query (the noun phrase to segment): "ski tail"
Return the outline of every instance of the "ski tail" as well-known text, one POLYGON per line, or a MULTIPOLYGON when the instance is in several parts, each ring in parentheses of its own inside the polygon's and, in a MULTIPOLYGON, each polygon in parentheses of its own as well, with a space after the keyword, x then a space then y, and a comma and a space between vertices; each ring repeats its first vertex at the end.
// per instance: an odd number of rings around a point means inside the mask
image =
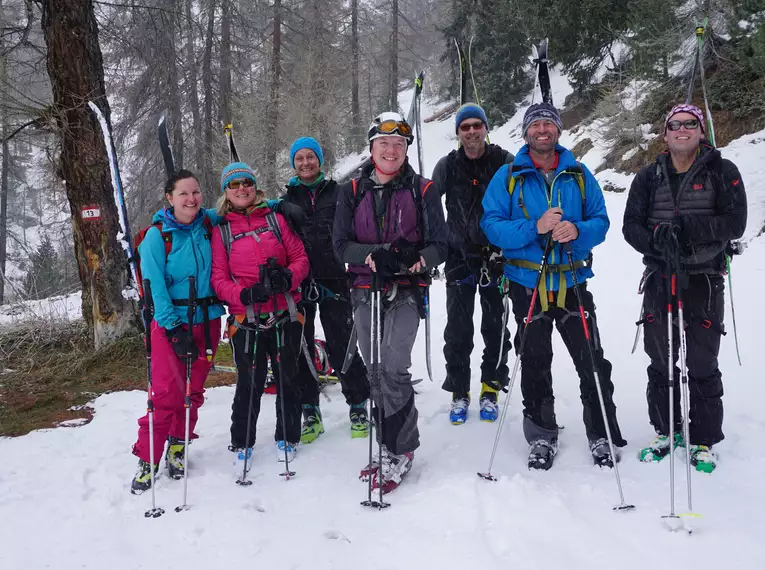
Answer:
POLYGON ((158 134, 159 142, 168 178, 172 176, 175 171, 175 167, 174 158, 171 145, 170 144, 167 123, 167 113, 165 110, 161 116, 158 125, 158 134))
POLYGON ((542 101, 546 103, 553 104, 550 79, 548 65, 548 38, 544 38, 540 43, 537 50, 537 65, 538 79, 542 97, 542 101))
POLYGON ((413 100, 414 104, 414 124, 409 123, 415 129, 417 144, 417 149, 419 172, 420 176, 424 176, 424 154, 422 132, 421 99, 425 73, 423 69, 418 75, 415 81, 415 92, 413 100))
POLYGON ((467 103, 467 64, 465 54, 461 44, 455 37, 454 41, 458 55, 459 70, 460 76, 460 105, 467 103))
POLYGON ((240 161, 233 134, 233 125, 230 123, 224 126, 224 132, 227 139, 228 146, 229 150, 229 160, 231 163, 240 161))

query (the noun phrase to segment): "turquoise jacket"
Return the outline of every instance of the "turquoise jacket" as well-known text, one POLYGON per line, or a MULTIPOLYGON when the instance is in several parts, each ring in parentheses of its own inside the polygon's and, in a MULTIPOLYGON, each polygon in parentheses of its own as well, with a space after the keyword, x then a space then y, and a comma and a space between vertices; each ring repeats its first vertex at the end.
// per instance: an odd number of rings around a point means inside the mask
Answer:
MULTIPOLYGON (((586 260, 594 247, 604 241, 610 224, 602 192, 597 181, 587 168, 582 164, 585 184, 585 205, 575 175, 565 172, 567 168, 576 166, 577 162, 573 154, 560 145, 556 145, 559 161, 549 199, 545 181, 533 165, 527 144, 518 152, 513 165, 502 166, 491 180, 482 202, 484 210, 481 225, 490 243, 501 248, 505 259, 524 260, 540 264, 544 251, 545 237, 537 233, 536 223, 547 210, 557 206, 563 210, 562 221, 574 222, 579 232, 578 238, 570 243, 575 261, 586 260), (508 177, 512 166, 516 182, 512 198, 508 191, 508 177), (521 194, 519 177, 523 178, 523 201, 529 216, 527 219, 520 202, 521 194)), ((504 273, 507 278, 529 288, 534 288, 538 271, 506 264, 504 273)), ((556 242, 548 261, 552 265, 569 263, 564 247, 556 242)), ((560 273, 548 272, 546 285, 547 291, 558 291, 560 284, 560 273)), ((580 283, 594 275, 590 267, 582 267, 577 270, 577 276, 580 283)), ((570 271, 565 273, 567 287, 574 286, 570 271)))
MULTIPOLYGON (((189 276, 196 278, 196 294, 198 299, 216 296, 210 283, 212 262, 210 237, 203 223, 204 218, 208 217, 215 226, 219 219, 214 209, 202 209, 191 224, 182 224, 176 221, 171 208, 159 210, 153 217, 152 224, 162 223, 162 231, 172 235, 172 248, 168 256, 165 252, 165 246, 160 231, 155 227, 150 228, 138 248, 140 258, 142 278, 150 280, 154 311, 154 319, 162 327, 169 329, 187 323, 187 306, 174 306, 172 300, 186 300, 189 295, 189 276)), ((214 319, 226 313, 221 304, 209 306, 209 318, 214 319)), ((203 322, 203 313, 201 308, 197 308, 194 317, 194 324, 203 322)))

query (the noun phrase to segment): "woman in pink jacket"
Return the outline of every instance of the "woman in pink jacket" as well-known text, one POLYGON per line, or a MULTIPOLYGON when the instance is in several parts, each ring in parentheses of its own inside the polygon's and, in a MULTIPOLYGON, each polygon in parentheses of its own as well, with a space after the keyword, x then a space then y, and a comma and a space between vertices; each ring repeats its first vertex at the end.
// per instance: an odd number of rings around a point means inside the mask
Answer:
POLYGON ((256 437, 256 425, 267 372, 267 354, 277 354, 277 346, 281 347, 278 358, 281 377, 284 392, 277 395, 275 440, 278 460, 292 459, 301 433, 301 393, 311 381, 310 372, 301 350, 303 316, 295 305, 300 301, 299 285, 308 275, 309 262, 300 238, 291 230, 282 216, 271 211, 256 185, 255 173, 245 163, 235 162, 223 169, 221 180, 222 195, 218 203, 218 213, 223 219, 212 233, 212 284, 219 298, 229 305, 229 334, 238 376, 232 409, 231 448, 241 459, 250 458, 256 437), (248 409, 253 410, 248 422, 248 409))

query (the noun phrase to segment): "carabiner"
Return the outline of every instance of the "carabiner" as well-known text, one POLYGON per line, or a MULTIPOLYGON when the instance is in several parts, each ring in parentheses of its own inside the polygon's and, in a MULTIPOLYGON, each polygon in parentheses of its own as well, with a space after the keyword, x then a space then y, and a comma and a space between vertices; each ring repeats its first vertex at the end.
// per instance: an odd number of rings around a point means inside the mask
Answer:
POLYGON ((305 296, 306 300, 313 303, 318 301, 320 297, 320 292, 316 283, 314 279, 311 279, 305 296))

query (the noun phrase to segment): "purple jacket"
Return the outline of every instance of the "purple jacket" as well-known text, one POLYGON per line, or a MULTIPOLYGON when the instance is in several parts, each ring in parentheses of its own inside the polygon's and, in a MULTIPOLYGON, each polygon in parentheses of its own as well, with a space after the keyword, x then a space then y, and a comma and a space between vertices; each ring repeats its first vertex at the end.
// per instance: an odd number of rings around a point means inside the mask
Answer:
MULTIPOLYGON (((407 162, 395 179, 385 184, 376 184, 370 177, 374 167, 370 166, 361 172, 360 177, 340 187, 334 224, 333 241, 335 250, 342 261, 348 264, 350 272, 356 275, 353 287, 367 287, 370 280, 370 269, 364 262, 367 256, 381 247, 388 249, 397 238, 402 237, 413 243, 420 244, 420 252, 426 263, 426 272, 445 261, 448 250, 448 231, 445 221, 439 193, 431 181, 416 174, 407 162)), ((402 269, 402 280, 406 283, 411 283, 410 276, 402 269)))

